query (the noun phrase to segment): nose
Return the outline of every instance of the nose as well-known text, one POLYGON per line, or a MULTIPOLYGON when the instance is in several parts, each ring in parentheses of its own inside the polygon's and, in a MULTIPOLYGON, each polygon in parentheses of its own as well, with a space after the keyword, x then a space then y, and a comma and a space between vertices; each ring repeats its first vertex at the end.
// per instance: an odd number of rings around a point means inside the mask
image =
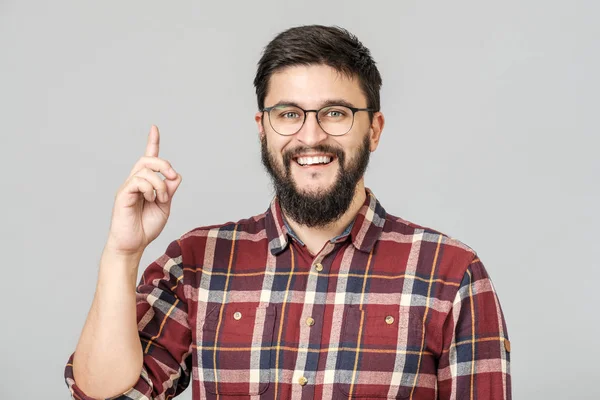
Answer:
POLYGON ((327 139, 328 135, 320 126, 317 120, 317 113, 314 111, 310 111, 306 113, 306 118, 304 124, 300 130, 295 135, 297 140, 301 142, 307 146, 313 146, 327 139))

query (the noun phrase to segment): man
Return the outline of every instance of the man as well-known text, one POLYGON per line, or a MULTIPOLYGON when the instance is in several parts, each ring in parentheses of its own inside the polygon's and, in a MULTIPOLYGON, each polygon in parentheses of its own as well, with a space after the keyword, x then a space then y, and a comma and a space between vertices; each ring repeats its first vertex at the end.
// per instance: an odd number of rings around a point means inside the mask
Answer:
POLYGON ((159 235, 166 222, 174 194, 182 179, 168 161, 158 158, 159 136, 156 126, 151 128, 145 157, 141 158, 116 196, 109 237, 103 253, 95 297, 79 343, 66 368, 65 378, 74 398, 169 399, 182 392, 191 382, 193 399, 242 398, 289 399, 391 398, 424 399, 510 399, 509 343, 503 315, 491 281, 475 252, 454 238, 388 214, 362 180, 372 151, 376 150, 385 123, 379 102, 381 78, 369 51, 350 32, 334 27, 302 26, 282 32, 264 49, 255 80, 259 111, 255 116, 260 137, 262 161, 274 184, 276 196, 265 213, 238 222, 193 229, 170 243, 164 254, 146 269, 135 292, 138 263, 146 246, 159 235))

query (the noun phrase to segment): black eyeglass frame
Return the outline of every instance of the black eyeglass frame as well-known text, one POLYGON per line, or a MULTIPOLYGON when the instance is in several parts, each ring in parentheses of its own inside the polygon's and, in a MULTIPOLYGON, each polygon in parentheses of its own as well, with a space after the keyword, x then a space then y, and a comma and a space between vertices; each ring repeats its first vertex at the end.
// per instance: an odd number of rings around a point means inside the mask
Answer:
POLYGON ((361 108, 351 107, 347 105, 338 104, 328 105, 321 108, 317 110, 313 109, 309 110, 302 109, 302 108, 292 104, 280 104, 269 107, 266 107, 261 110, 262 113, 267 112, 269 117, 269 123, 272 129, 277 133, 282 136, 292 136, 299 132, 305 124, 308 112, 315 112, 317 122, 321 128, 326 133, 331 136, 342 136, 348 133, 352 129, 355 119, 355 114, 360 111, 376 112, 376 109, 366 108, 361 108), (303 111, 304 115, 304 119, 299 129, 295 132, 291 134, 286 135, 279 132, 274 128, 271 121, 270 112, 272 110, 279 107, 283 107, 288 106, 296 108, 303 111), (326 131, 321 124, 321 122, 318 117, 319 113, 324 109, 329 108, 334 108, 336 107, 343 107, 351 110, 353 115, 352 123, 347 131, 341 134, 334 135, 326 131))

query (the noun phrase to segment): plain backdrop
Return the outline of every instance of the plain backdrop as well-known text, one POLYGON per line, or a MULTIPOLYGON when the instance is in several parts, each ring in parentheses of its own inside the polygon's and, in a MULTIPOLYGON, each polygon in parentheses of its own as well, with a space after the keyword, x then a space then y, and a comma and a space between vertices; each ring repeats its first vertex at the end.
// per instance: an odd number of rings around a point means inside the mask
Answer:
MULTIPOLYGON (((195 227, 237 220, 266 211, 273 192, 260 163, 258 137, 253 117, 257 107, 252 82, 262 49, 277 33, 292 26, 316 23, 346 27, 370 48, 383 76, 382 108, 387 120, 379 148, 374 154, 365 180, 386 209, 393 214, 444 232, 475 248, 483 260, 499 294, 511 337, 513 393, 515 399, 599 399, 600 393, 598 288, 599 284, 599 139, 600 3, 592 1, 505 0, 403 1, 253 1, 105 2, 0 0, 0 104, 1 238, 0 399, 69 399, 63 376, 64 365, 76 344, 94 293, 99 258, 107 236, 114 196, 136 161, 142 156, 151 124, 157 124, 161 132, 160 156, 172 162, 184 178, 174 200, 172 215, 162 235, 147 248, 139 272, 163 253, 169 242, 195 227)), ((179 398, 191 399, 191 389, 179 398)))

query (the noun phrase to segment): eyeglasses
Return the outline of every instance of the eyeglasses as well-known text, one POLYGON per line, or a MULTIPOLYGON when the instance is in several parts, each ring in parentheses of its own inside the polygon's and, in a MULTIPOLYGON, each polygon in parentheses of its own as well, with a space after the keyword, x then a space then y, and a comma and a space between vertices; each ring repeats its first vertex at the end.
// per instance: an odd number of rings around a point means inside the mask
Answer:
POLYGON ((318 110, 305 110, 297 106, 284 104, 263 108, 261 112, 268 112, 270 125, 274 131, 281 135, 287 136, 296 134, 303 126, 306 120, 306 115, 310 112, 315 112, 318 124, 328 134, 334 136, 340 136, 345 134, 350 131, 353 125, 355 113, 361 111, 367 111, 371 112, 376 110, 368 108, 357 108, 339 105, 334 105, 326 106, 318 110))

